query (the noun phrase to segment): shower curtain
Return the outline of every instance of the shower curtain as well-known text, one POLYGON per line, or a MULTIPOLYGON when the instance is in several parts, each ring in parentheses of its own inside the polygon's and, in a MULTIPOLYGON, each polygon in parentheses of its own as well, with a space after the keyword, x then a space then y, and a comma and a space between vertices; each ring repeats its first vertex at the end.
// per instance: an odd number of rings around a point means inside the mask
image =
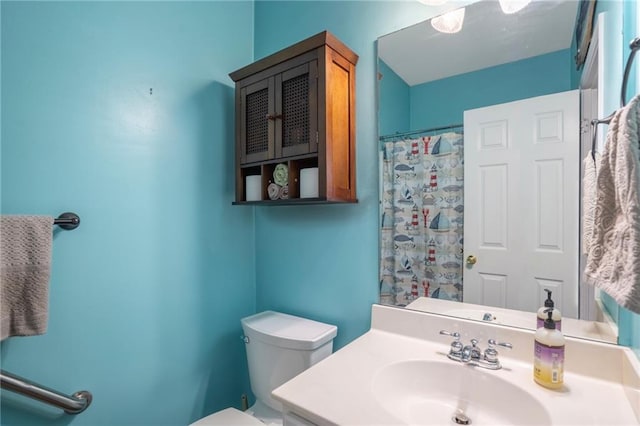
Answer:
POLYGON ((463 134, 450 132, 438 135, 385 143, 382 157, 381 222, 380 302, 384 304, 405 306, 420 296, 462 301, 463 195, 463 134))

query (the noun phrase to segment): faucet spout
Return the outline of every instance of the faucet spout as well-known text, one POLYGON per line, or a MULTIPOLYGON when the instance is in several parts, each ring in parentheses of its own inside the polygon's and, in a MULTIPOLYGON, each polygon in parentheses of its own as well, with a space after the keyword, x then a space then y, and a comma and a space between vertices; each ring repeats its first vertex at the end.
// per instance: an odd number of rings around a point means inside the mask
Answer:
POLYGON ((479 341, 476 339, 471 339, 471 345, 464 346, 461 352, 460 357, 460 362, 467 363, 473 361, 477 361, 481 359, 481 354, 480 350, 477 345, 479 341))
POLYGON ((463 348, 463 349, 461 353, 460 360, 465 363, 467 363, 471 360, 472 356, 473 347, 468 345, 463 348))

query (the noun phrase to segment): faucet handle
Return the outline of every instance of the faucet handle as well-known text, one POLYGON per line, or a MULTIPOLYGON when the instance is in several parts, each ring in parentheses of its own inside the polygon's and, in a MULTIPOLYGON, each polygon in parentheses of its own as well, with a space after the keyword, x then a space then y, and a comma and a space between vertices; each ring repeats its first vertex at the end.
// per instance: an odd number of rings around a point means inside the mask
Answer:
POLYGON ((444 330, 440 330, 439 334, 453 337, 455 339, 451 343, 450 351, 448 356, 453 359, 461 355, 463 349, 463 345, 459 340, 461 336, 459 332, 451 332, 444 330))
POLYGON ((498 364, 498 352, 494 347, 499 346, 510 349, 513 347, 512 344, 504 342, 498 342, 493 339, 488 339, 487 343, 488 347, 484 352, 484 359, 488 362, 492 364, 498 364))
POLYGON ((452 336, 456 341, 460 339, 461 336, 460 333, 456 332, 451 332, 444 330, 442 330, 438 333, 442 335, 452 336))
POLYGON ((497 342, 496 340, 492 339, 488 339, 487 343, 488 343, 489 348, 494 349, 495 349, 495 346, 499 346, 511 349, 513 348, 512 344, 505 342, 497 342))

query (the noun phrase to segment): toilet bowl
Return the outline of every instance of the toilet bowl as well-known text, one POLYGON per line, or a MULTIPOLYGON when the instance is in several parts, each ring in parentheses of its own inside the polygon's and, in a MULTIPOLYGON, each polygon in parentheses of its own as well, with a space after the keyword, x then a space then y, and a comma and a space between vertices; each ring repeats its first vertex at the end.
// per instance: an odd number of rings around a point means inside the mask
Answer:
POLYGON ((251 388, 257 401, 245 412, 232 408, 228 408, 209 415, 193 423, 192 426, 209 426, 268 425, 277 426, 283 424, 282 413, 282 405, 271 397, 271 391, 331 354, 333 347, 333 340, 337 333, 336 326, 273 311, 266 311, 241 319, 246 348, 251 388))
POLYGON ((226 408, 226 409, 219 411, 197 421, 191 424, 191 426, 209 426, 213 425, 224 426, 265 426, 266 423, 251 415, 234 408, 226 408))

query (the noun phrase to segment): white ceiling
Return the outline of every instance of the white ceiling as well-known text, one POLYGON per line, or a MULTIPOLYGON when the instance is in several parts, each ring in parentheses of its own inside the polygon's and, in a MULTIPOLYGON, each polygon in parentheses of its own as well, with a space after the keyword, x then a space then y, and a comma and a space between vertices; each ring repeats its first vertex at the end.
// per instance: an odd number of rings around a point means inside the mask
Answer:
POLYGON ((380 58, 410 86, 444 78, 564 49, 571 47, 579 1, 573 0, 535 0, 517 14, 507 15, 503 13, 497 0, 485 0, 467 6, 462 30, 455 34, 446 34, 435 31, 428 20, 382 37, 378 41, 378 53, 380 58))

